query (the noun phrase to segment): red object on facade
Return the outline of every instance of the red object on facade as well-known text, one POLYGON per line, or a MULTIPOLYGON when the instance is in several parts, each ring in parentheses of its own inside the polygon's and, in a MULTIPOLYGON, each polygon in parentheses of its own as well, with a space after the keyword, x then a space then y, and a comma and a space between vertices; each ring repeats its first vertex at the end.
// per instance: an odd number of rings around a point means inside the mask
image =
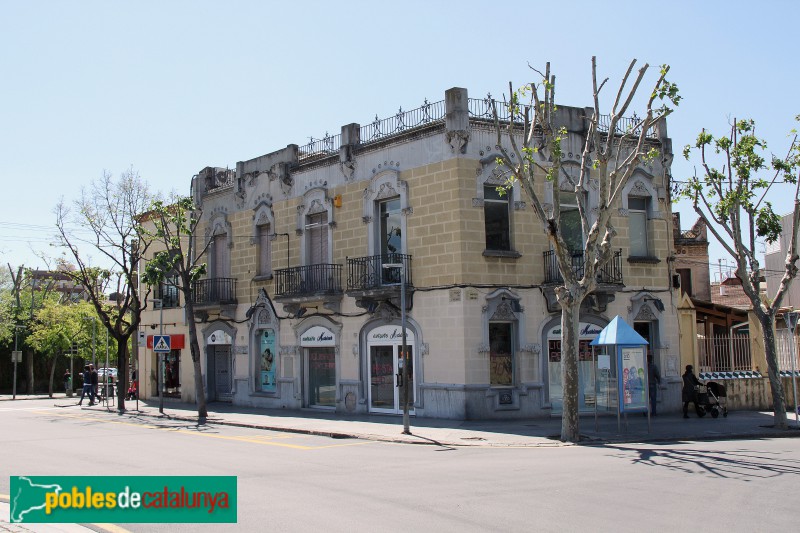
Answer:
MULTIPOLYGON (((180 350, 185 348, 185 334, 170 334, 170 346, 171 350, 180 350)), ((147 348, 153 350, 153 335, 147 335, 147 348)))

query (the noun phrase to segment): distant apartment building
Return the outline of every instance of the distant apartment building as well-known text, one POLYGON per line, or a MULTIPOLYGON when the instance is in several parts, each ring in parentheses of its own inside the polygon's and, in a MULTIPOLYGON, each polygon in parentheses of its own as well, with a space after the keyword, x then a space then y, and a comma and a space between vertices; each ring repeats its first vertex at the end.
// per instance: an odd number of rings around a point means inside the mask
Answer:
MULTIPOLYGON (((412 414, 462 419, 546 416, 560 412, 562 397, 560 332, 561 317, 554 290, 562 281, 548 240, 518 183, 505 195, 496 190, 505 181, 495 164, 499 148, 488 99, 470 99, 465 89, 453 88, 439 101, 364 125, 347 124, 338 133, 236 163, 235 168, 205 167, 192 179, 192 193, 203 214, 198 240, 209 244, 207 276, 192 287, 196 316, 180 318, 181 300, 163 287, 155 289, 171 312, 169 332, 185 336, 185 320, 198 320, 204 385, 208 399, 264 408, 313 408, 348 413, 401 413, 403 388, 409 387, 412 414), (403 322, 411 364, 408 383, 401 383, 403 322)), ((678 376, 678 332, 671 264, 673 230, 669 196, 671 143, 663 121, 646 141, 665 155, 638 166, 623 194, 612 224, 618 229, 613 260, 600 272, 599 286, 581 308, 580 407, 586 411, 615 409, 608 390, 597 388, 592 338, 618 314, 650 342, 650 349, 666 375, 678 376)), ((591 109, 559 106, 557 120, 567 129, 565 170, 577 173, 591 109)), ((582 241, 581 226, 568 223, 578 215, 574 189, 561 182, 541 184, 539 193, 546 203, 560 195, 564 225, 576 228, 569 240, 582 241)), ((170 353, 184 401, 195 400, 188 350, 170 353)), ((140 355, 144 395, 157 395, 155 355, 147 348, 140 355)), ((591 208, 599 203, 596 185, 591 179, 583 192, 591 208)), ((153 329, 160 322, 156 310, 142 316, 153 329)), ((583 269, 584 257, 576 251, 572 268, 583 269)))
MULTIPOLYGON (((767 298, 774 298, 777 293, 785 268, 786 256, 789 248, 792 231, 792 213, 781 216, 781 232, 778 239, 772 243, 767 243, 764 259, 764 268, 766 283, 767 298)), ((800 284, 796 278, 790 286, 782 301, 782 307, 800 309, 800 284)))

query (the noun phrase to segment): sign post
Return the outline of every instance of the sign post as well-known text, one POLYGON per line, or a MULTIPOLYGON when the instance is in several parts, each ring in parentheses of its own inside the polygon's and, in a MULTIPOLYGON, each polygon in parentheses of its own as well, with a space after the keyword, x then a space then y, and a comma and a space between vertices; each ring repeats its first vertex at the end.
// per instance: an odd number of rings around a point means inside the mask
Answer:
POLYGON ((163 415, 163 408, 164 386, 162 375, 165 359, 164 354, 170 353, 171 349, 171 339, 169 335, 154 335, 153 342, 153 350, 157 355, 159 362, 159 381, 160 385, 159 396, 159 412, 163 415))

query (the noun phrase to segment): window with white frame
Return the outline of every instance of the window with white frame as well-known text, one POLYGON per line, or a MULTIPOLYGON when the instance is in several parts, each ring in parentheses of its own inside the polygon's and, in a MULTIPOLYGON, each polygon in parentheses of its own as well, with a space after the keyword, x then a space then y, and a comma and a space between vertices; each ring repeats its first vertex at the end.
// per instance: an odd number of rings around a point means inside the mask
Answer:
POLYGON ((630 248, 630 257, 647 257, 651 256, 648 244, 648 230, 647 223, 648 221, 647 198, 633 197, 629 197, 628 201, 630 248))
POLYGON ((511 204, 509 196, 509 191, 500 191, 496 185, 484 185, 483 189, 484 193, 484 207, 486 250, 511 251, 511 204))

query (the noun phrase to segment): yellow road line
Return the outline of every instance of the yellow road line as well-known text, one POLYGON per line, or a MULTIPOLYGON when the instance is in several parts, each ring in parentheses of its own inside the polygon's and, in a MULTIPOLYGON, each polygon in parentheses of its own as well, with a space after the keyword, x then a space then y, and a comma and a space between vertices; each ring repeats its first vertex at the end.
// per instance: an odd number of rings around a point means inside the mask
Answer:
MULTIPOLYGON (((42 411, 38 414, 45 414, 68 418, 93 421, 111 424, 115 424, 167 431, 189 435, 251 443, 264 445, 281 447, 302 450, 313 450, 331 448, 354 446, 374 443, 378 441, 360 441, 351 443, 333 444, 329 445, 313 446, 275 442, 272 440, 267 440, 270 436, 230 436, 218 435, 182 429, 177 429, 150 424, 146 424, 113 420, 106 420, 92 416, 63 413, 56 413, 49 411, 42 411)), ((282 433, 274 438, 287 439, 300 438, 304 435, 298 434, 284 434, 282 433)), ((30 411, 36 413, 36 411, 30 411)))

